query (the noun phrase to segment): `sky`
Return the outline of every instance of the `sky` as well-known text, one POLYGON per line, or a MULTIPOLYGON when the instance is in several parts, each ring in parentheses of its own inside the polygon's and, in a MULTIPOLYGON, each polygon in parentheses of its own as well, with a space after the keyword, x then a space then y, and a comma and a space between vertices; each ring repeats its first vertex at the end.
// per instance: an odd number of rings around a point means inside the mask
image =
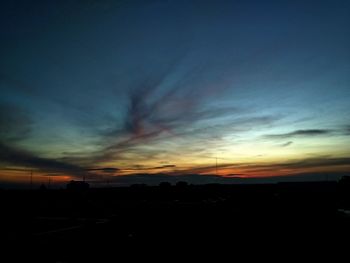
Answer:
POLYGON ((0 186, 35 183, 62 184, 70 180, 86 180, 96 185, 109 182, 119 185, 135 183, 156 183, 163 181, 185 180, 195 183, 247 181, 277 178, 293 178, 300 180, 335 178, 350 172, 350 1, 180 1, 94 1, 94 0, 31 1, 1 1, 0 10, 0 186))

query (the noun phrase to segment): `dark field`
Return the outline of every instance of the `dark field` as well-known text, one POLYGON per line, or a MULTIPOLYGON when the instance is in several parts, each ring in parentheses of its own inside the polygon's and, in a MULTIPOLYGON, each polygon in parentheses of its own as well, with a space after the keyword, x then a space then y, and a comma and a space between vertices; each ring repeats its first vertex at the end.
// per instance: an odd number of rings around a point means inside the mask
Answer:
POLYGON ((126 188, 93 189, 78 191, 70 190, 36 190, 28 191, 18 190, 0 191, 1 203, 1 223, 2 255, 7 258, 5 262, 118 262, 122 258, 144 258, 156 256, 164 253, 171 257, 183 256, 187 253, 202 255, 213 253, 249 257, 280 252, 292 255, 305 251, 315 251, 319 256, 331 250, 344 251, 348 248, 350 229, 350 217, 346 214, 350 206, 348 185, 332 182, 320 182, 318 183, 293 183, 262 185, 230 185, 176 186, 151 187, 137 186, 126 188))

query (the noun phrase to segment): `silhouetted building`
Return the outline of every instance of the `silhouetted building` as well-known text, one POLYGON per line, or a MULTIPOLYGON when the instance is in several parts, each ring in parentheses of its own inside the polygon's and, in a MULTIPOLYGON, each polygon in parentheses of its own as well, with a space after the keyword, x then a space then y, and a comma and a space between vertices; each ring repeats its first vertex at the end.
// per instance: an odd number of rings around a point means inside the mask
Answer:
POLYGON ((85 190, 89 189, 89 184, 84 181, 77 181, 74 180, 70 181, 67 185, 67 189, 70 190, 85 190))

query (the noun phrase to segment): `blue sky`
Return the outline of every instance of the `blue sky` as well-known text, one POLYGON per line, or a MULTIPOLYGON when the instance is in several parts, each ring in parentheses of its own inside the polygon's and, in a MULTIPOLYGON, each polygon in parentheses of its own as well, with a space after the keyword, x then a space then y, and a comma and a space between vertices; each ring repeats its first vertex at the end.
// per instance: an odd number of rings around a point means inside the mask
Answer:
MULTIPOLYGON (((81 176, 85 170, 108 167, 116 170, 108 175, 114 178, 135 173, 153 174, 157 173, 176 174, 198 173, 213 174, 213 158, 221 157, 219 175, 226 176, 232 174, 248 177, 279 175, 326 171, 332 173, 348 171, 350 110, 350 31, 350 5, 347 1, 98 1, 13 1, 1 4, 0 85, 1 90, 0 103, 0 145, 5 149, 0 160, 4 181, 11 181, 15 176, 8 170, 35 169, 40 174, 52 173, 63 178, 81 176), (319 159, 312 167, 295 166, 276 170, 276 166, 302 161, 319 159), (268 166, 272 169, 254 170, 251 166, 268 166), (322 163, 333 163, 325 168, 322 163)), ((93 179, 97 172, 88 172, 93 179)))

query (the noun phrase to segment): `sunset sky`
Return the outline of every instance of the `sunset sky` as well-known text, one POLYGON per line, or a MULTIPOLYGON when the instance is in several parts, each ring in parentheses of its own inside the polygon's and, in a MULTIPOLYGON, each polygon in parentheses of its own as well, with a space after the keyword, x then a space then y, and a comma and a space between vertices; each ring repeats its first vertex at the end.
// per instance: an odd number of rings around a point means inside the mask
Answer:
POLYGON ((194 183, 207 183, 222 178, 260 178, 293 175, 303 181, 310 173, 324 180, 323 174, 336 177, 350 171, 350 1, 170 1, 52 1, 3 1, 0 5, 0 185, 28 183, 28 175, 33 171, 35 183, 47 182, 60 183, 83 178, 91 182, 108 181, 118 184, 158 182, 174 176, 178 178, 187 175, 194 183))

